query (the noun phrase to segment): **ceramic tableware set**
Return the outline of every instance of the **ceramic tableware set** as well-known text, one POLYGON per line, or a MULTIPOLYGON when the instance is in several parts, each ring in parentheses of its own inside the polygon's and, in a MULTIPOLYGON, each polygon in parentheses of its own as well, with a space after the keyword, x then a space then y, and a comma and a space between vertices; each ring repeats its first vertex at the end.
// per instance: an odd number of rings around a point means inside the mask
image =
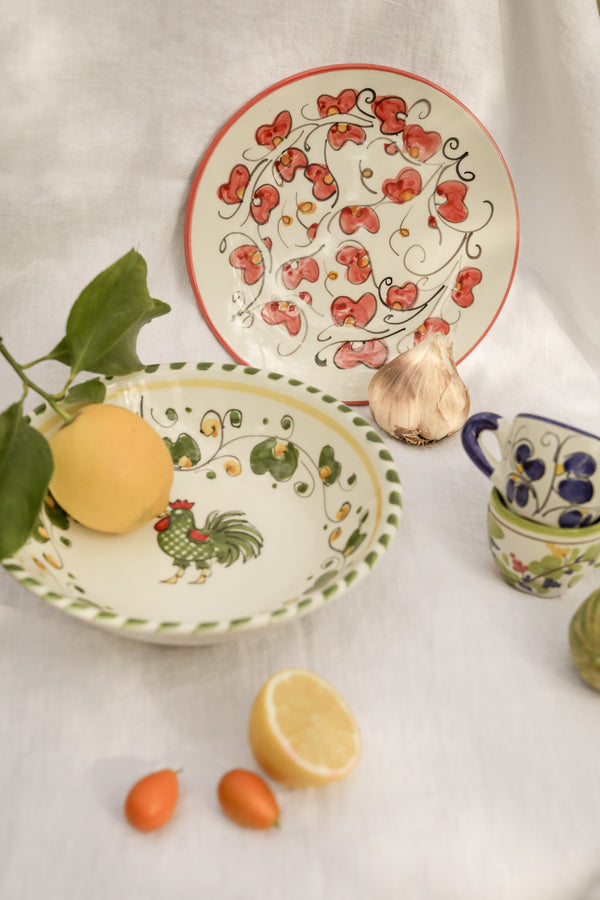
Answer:
MULTIPOLYGON (((125 405, 142 415, 165 438, 176 473, 168 515, 173 541, 152 525, 115 543, 107 536, 87 533, 59 510, 45 505, 35 534, 5 567, 37 595, 71 615, 113 632, 143 640, 179 644, 207 644, 294 619, 341 595, 369 572, 389 546, 401 518, 401 479, 383 439, 361 414, 374 373, 433 334, 449 335, 457 364, 489 333, 510 290, 518 256, 519 220, 514 186, 505 161, 487 129, 460 101, 430 81, 400 70, 370 65, 343 65, 307 70, 269 87, 246 103, 223 125, 201 159, 190 189, 183 237, 188 275, 202 318, 233 359, 233 363, 191 362, 157 366, 107 382, 107 402, 125 405), (229 551, 211 556, 203 545, 202 577, 198 577, 198 552, 186 544, 186 533, 207 533, 216 528, 229 551), (108 549, 120 565, 105 566, 108 549)), ((527 413, 510 422, 492 413, 478 413, 468 420, 461 435, 466 451, 493 484, 488 511, 489 546, 504 578, 519 590, 550 596, 563 592, 583 576, 600 556, 600 439, 577 429, 527 413), (492 431, 500 448, 496 459, 479 438, 492 431)), ((47 435, 56 425, 52 411, 38 408, 31 422, 47 435)))
POLYGON ((494 413, 480 412, 468 418, 462 430, 462 443, 470 459, 490 480, 493 486, 487 510, 487 525, 490 549, 497 567, 506 581, 518 590, 550 597, 561 595, 584 577, 600 558, 600 438, 583 430, 537 415, 520 413, 512 421, 494 413), (497 446, 497 457, 485 443, 490 435, 497 446))

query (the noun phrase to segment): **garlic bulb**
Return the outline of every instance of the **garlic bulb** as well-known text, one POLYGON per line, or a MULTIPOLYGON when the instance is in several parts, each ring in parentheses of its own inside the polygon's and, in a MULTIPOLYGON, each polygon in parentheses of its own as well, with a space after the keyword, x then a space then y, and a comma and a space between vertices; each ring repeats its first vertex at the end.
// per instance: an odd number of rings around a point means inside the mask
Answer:
POLYGON ((369 383, 367 396, 372 415, 379 426, 391 435, 410 444, 428 444, 439 440, 459 430, 467 419, 470 407, 469 393, 458 373, 452 354, 452 345, 447 336, 439 332, 434 332, 425 337, 422 341, 388 362, 377 371, 369 383))

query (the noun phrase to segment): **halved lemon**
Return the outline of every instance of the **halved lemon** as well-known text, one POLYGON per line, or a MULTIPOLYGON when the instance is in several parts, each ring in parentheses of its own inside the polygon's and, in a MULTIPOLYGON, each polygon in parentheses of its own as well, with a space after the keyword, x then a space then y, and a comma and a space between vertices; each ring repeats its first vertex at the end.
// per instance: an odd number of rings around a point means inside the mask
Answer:
POLYGON ((294 787, 302 787, 325 784, 346 776, 358 761, 361 748, 360 730, 351 709, 335 688, 322 677, 308 670, 297 668, 289 668, 276 673, 269 678, 258 693, 251 710, 249 724, 249 742, 255 758, 264 771, 274 779, 294 787))

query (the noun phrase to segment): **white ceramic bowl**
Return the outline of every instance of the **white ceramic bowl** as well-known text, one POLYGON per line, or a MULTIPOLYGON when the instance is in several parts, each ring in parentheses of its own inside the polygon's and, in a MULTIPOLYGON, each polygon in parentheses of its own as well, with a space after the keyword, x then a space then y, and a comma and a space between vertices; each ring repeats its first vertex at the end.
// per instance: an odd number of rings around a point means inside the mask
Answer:
MULTIPOLYGON (((292 620, 316 609, 365 577, 387 548, 397 528, 401 512, 401 487, 398 473, 382 439, 355 411, 318 389, 287 377, 233 364, 177 363, 150 367, 132 376, 108 379, 106 402, 124 406, 143 416, 167 442, 173 455, 175 472, 169 508, 157 520, 128 535, 116 536, 90 531, 44 503, 38 530, 14 557, 3 562, 6 569, 33 593, 71 616, 125 637, 170 644, 207 644, 292 620)), ((42 406, 32 414, 32 424, 47 436, 59 424, 57 415, 42 406)))

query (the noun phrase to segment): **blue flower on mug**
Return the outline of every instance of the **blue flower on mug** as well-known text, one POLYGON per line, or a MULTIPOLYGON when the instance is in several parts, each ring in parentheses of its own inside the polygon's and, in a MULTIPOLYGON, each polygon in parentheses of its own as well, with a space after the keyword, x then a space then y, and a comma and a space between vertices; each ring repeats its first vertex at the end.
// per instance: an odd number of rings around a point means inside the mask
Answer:
POLYGON ((565 476, 559 482, 557 488, 559 495, 570 504, 571 508, 561 514, 559 521, 560 527, 581 527, 590 524, 592 520, 592 515, 582 507, 592 499, 594 491, 590 478, 596 471, 596 463, 590 455, 582 452, 576 452, 567 457, 563 463, 556 464, 556 476, 565 476))
POLYGON ((511 472, 507 482, 506 495, 509 502, 514 502, 520 507, 526 507, 530 493, 533 489, 531 483, 542 478, 545 472, 545 465, 542 459, 532 458, 533 448, 527 443, 523 442, 517 445, 514 454, 515 471, 511 472))

